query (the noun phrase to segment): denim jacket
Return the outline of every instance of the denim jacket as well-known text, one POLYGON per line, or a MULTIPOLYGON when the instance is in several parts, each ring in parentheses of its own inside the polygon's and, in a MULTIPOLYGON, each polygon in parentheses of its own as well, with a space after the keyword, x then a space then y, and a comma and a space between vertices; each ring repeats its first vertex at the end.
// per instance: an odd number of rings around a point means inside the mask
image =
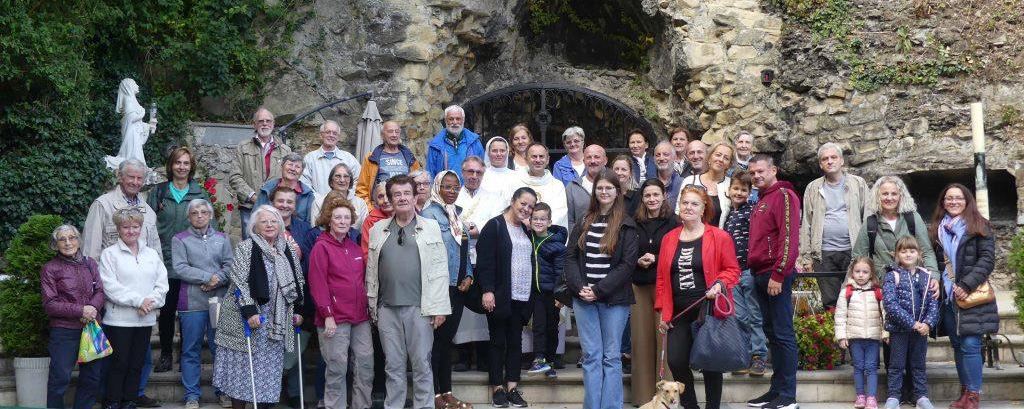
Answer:
MULTIPOLYGON (((459 270, 462 263, 466 263, 466 277, 472 277, 472 265, 465 260, 461 260, 461 245, 455 239, 451 232, 451 226, 446 212, 439 203, 433 201, 421 211, 421 216, 436 221, 440 227, 442 239, 446 249, 447 255, 450 286, 458 286, 459 270)), ((457 212, 462 213, 462 208, 457 206, 457 212)))

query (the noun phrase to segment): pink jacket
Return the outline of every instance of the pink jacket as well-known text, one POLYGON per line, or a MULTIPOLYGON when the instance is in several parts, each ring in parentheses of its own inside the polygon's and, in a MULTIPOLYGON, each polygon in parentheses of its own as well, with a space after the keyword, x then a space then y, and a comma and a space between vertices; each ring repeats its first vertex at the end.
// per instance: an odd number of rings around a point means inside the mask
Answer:
POLYGON ((323 327, 325 317, 332 316, 336 323, 360 323, 369 320, 367 291, 365 285, 365 258, 361 248, 350 237, 345 237, 343 242, 339 242, 332 234, 326 232, 319 236, 310 253, 308 278, 310 290, 316 309, 314 324, 319 327, 323 327))
POLYGON ((81 321, 84 305, 90 305, 96 308, 97 312, 101 311, 104 305, 104 296, 103 287, 96 260, 84 255, 80 261, 75 261, 58 255, 46 263, 41 270, 42 299, 45 312, 50 318, 50 327, 81 329, 84 325, 81 321))

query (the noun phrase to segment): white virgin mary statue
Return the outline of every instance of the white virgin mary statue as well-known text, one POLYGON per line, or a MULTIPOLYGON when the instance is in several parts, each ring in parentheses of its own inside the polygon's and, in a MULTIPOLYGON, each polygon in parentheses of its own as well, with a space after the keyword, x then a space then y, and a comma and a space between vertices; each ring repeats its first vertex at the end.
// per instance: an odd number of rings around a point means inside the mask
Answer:
POLYGON ((121 130, 122 142, 116 157, 106 156, 107 167, 115 168, 123 161, 127 159, 137 159, 145 163, 143 147, 151 134, 155 132, 156 126, 156 120, 152 114, 149 123, 143 121, 146 113, 144 108, 138 101, 136 97, 140 89, 137 84, 132 78, 127 78, 121 81, 117 95, 115 111, 122 114, 121 130))

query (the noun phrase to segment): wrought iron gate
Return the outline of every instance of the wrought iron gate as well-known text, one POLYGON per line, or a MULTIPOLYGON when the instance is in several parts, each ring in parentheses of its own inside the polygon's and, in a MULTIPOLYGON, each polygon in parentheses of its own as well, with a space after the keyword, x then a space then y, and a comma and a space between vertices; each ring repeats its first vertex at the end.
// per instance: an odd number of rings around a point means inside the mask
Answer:
POLYGON ((652 145, 655 137, 652 125, 633 109, 605 94, 582 87, 566 84, 544 83, 530 83, 517 85, 489 92, 469 100, 462 105, 466 112, 466 127, 480 133, 485 141, 493 136, 506 136, 511 127, 521 122, 529 127, 535 139, 548 147, 553 155, 552 161, 565 152, 561 140, 561 133, 568 127, 581 126, 586 134, 586 144, 597 143, 605 147, 609 154, 627 151, 627 133, 635 127, 644 131, 652 145))

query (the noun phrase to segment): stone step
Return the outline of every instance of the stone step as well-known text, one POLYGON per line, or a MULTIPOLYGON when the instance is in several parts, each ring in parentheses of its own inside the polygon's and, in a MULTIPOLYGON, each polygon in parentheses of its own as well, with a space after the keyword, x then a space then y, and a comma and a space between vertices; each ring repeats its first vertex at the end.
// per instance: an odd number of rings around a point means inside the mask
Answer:
MULTIPOLYGON (((855 398, 851 367, 845 365, 833 370, 819 371, 798 371, 797 376, 797 400, 802 403, 823 402, 848 402, 855 398)), ((582 370, 575 368, 567 368, 559 371, 557 379, 549 380, 542 376, 529 376, 524 373, 519 387, 529 403, 554 403, 577 404, 582 402, 584 391, 582 370)), ((1024 368, 1006 365, 1002 370, 984 368, 983 396, 986 401, 1001 400, 1024 400, 1024 368)), ((956 400, 960 385, 955 368, 951 363, 930 363, 927 368, 931 399, 939 401, 956 400)), ((741 402, 761 394, 768 390, 771 373, 759 378, 726 374, 722 401, 741 402)), ((481 372, 466 372, 453 374, 453 388, 457 397, 478 404, 487 403, 490 397, 486 374, 481 372)), ((178 402, 183 395, 183 388, 180 383, 180 375, 172 372, 151 375, 147 395, 164 402, 178 402)), ((212 368, 207 365, 202 370, 203 402, 215 402, 211 386, 212 368)), ((13 396, 13 376, 0 377, 0 406, 8 404, 3 399, 8 393, 13 396)), ((884 400, 886 377, 882 370, 879 374, 879 397, 884 400)), ((695 373, 698 398, 703 399, 702 374, 695 373)), ((307 380, 306 395, 308 401, 314 402, 312 384, 307 380)), ((629 399, 630 375, 624 375, 625 396, 629 399)), ((311 370, 305 379, 313 379, 311 370)))

